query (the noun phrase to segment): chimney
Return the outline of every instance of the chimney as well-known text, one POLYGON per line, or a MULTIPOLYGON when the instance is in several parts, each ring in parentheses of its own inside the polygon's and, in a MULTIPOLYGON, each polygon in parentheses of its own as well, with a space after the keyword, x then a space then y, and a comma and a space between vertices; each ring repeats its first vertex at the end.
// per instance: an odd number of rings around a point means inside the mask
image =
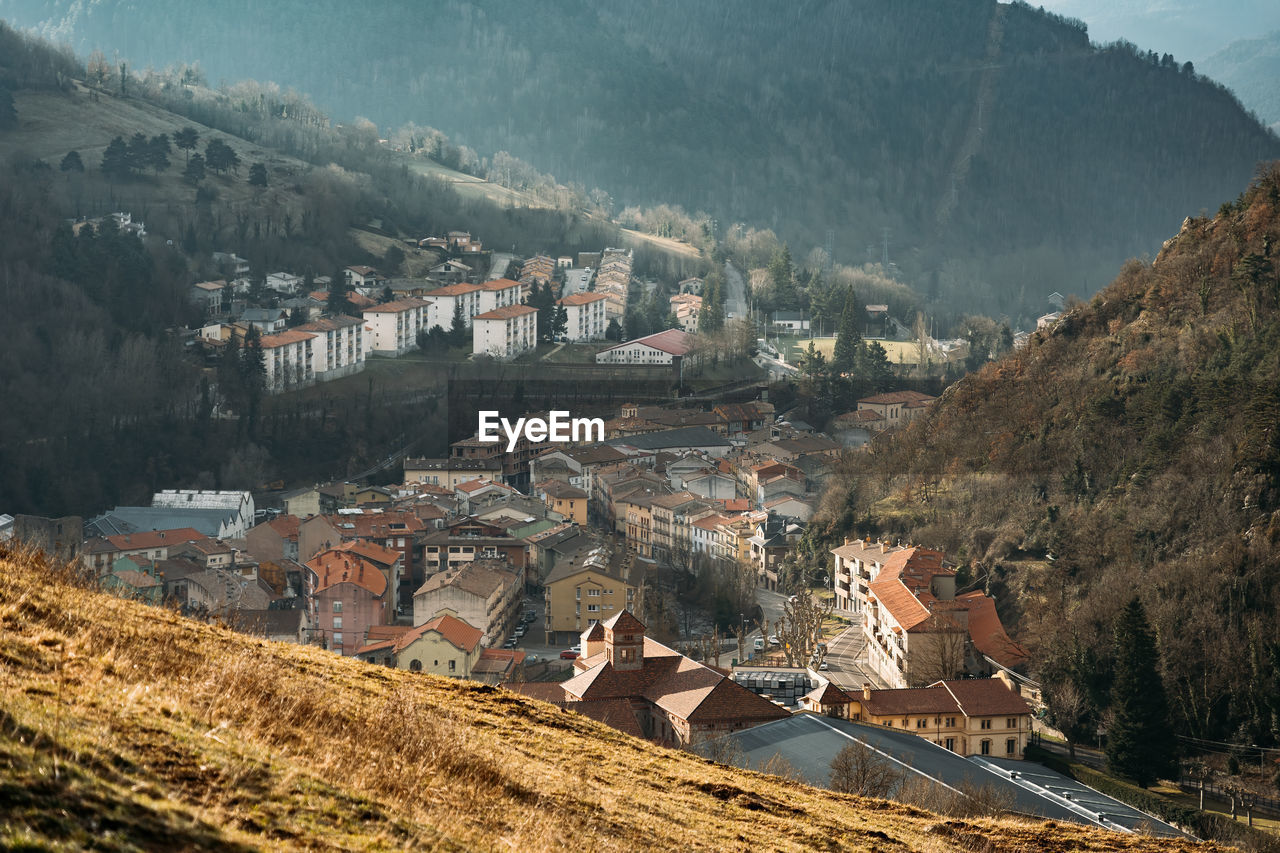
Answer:
POLYGON ((880 543, 881 549, 881 554, 887 553, 889 546, 887 541, 882 539, 880 543))
POLYGON ((862 695, 863 701, 870 701, 871 697, 871 692, 872 688, 870 682, 864 682, 862 688, 862 695))

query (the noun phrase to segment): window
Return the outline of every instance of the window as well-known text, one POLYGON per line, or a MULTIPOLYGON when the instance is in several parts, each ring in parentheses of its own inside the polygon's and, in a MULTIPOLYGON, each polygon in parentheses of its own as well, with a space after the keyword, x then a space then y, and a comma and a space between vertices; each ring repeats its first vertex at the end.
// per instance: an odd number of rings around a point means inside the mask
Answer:
POLYGON ((343 634, 340 632, 334 632, 333 637, 333 642, 335 646, 343 646, 343 634))
POLYGON ((1016 754, 1017 740, 1014 738, 1008 738, 1006 742, 1006 754, 1011 756, 1016 754))
POLYGON ((955 738, 950 737, 945 739, 945 748, 950 751, 955 752, 955 738))
POLYGON ((448 662, 448 672, 456 672, 456 660, 450 659, 448 662))
POLYGON ((417 659, 410 660, 409 669, 413 671, 417 672, 422 670, 422 666, 421 661, 417 659))
POLYGON ((981 742, 981 755, 991 755, 991 740, 987 739, 983 739, 981 742))
POLYGON ((980 721, 980 728, 984 730, 988 730, 992 728, 992 720, 988 719, 984 719, 980 721))
POLYGON ((343 626, 342 623, 342 616, 333 616, 333 625, 332 627, 336 630, 341 630, 343 626))
POLYGON ((927 718, 918 718, 916 722, 917 728, 920 729, 926 728, 928 722, 927 718))
POLYGON ((333 612, 338 613, 342 612, 342 601, 333 601, 333 612))
POLYGON ((589 589, 587 593, 589 597, 599 597, 602 592, 598 589, 589 589))
POLYGON ((882 725, 886 727, 893 727, 893 724, 891 720, 885 720, 882 725))
POLYGON ((947 717, 945 720, 945 726, 951 728, 956 726, 956 717, 947 717))
POLYGON ((1017 717, 1011 717, 1006 719, 1006 728, 1017 728, 1017 717))
POLYGON ((587 609, 589 613, 599 612, 599 605, 595 604, 589 604, 587 609))

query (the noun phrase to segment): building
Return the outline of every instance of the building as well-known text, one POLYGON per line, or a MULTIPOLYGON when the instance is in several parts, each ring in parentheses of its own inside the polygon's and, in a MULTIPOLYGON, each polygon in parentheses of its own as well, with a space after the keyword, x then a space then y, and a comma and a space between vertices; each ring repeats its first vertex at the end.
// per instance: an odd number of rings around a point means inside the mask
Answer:
POLYGON ((202 532, 191 528, 149 531, 95 538, 86 541, 81 551, 81 560, 87 568, 100 575, 109 572, 120 557, 137 555, 153 560, 164 560, 168 558, 170 548, 189 541, 207 538, 202 532))
POLYGON ((522 289, 520 283, 510 279, 502 278, 485 282, 480 285, 478 313, 485 313, 495 309, 521 304, 522 289))
POLYGON ((565 336, 569 342, 597 341, 604 339, 607 325, 606 303, 607 299, 602 293, 578 292, 567 295, 556 303, 565 309, 567 317, 565 336))
POLYGON ((409 483, 421 483, 440 486, 452 490, 462 483, 477 480, 502 482, 503 461, 496 458, 477 458, 471 459, 455 457, 437 458, 414 458, 406 457, 404 461, 404 482, 409 483))
POLYGON ((362 647, 357 654, 360 658, 373 662, 387 663, 399 669, 457 678, 470 678, 483 650, 481 643, 483 632, 466 621, 445 613, 405 632, 397 639, 385 640, 362 647))
POLYGON ((259 341, 263 354, 265 369, 264 388, 269 393, 277 393, 314 384, 315 378, 313 355, 313 341, 317 338, 317 334, 293 330, 288 330, 275 334, 264 335, 259 341))
POLYGON ((833 560, 833 586, 835 598, 835 609, 862 614, 868 601, 869 584, 874 577, 878 576, 888 555, 904 550, 904 546, 894 544, 884 540, 873 542, 869 539, 846 539, 843 545, 832 550, 833 560))
POLYGON ((220 534, 218 538, 242 538, 255 523, 255 503, 251 492, 246 490, 202 490, 183 489, 179 490, 163 490, 152 495, 152 507, 181 510, 200 509, 215 510, 225 514, 228 531, 220 534))
POLYGON ((280 308, 255 308, 246 308, 241 314, 239 322, 242 326, 255 328, 263 335, 275 334, 283 331, 287 328, 288 311, 280 308))
POLYGON ((298 560, 300 519, 296 515, 282 514, 256 525, 247 532, 245 539, 246 550, 255 558, 261 561, 281 562, 298 560))
POLYGON ((596 363, 601 364, 619 364, 653 366, 671 365, 678 366, 693 350, 693 337, 684 331, 677 329, 670 329, 665 331, 609 347, 596 354, 596 363))
POLYGON ((634 606, 635 595, 644 578, 645 565, 628 553, 614 554, 603 541, 587 535, 578 535, 563 547, 550 554, 550 570, 543 581, 545 609, 544 626, 547 644, 570 644, 585 630, 602 620, 606 620, 634 606))
POLYGON ((348 288, 369 290, 377 288, 385 284, 387 279, 374 268, 366 265, 357 265, 355 266, 347 266, 343 271, 345 282, 348 288))
POLYGON ((879 726, 904 730, 962 756, 990 756, 1011 759, 1022 759, 1032 731, 1032 710, 1025 700, 1002 679, 997 677, 938 681, 925 687, 875 690, 868 683, 858 692, 844 691, 832 684, 821 685, 809 693, 802 703, 806 710, 879 726))
POLYGON ((224 304, 224 296, 228 296, 227 291, 227 282, 223 280, 198 282, 192 285, 188 298, 195 304, 201 308, 206 316, 217 316, 225 313, 224 304))
POLYGON ((551 479, 543 481, 534 485, 534 493, 542 498, 550 509, 579 525, 587 526, 587 514, 588 495, 586 491, 563 481, 551 479))
POLYGON ((626 609, 582 633, 583 656, 574 662, 578 674, 560 685, 565 699, 576 703, 620 698, 628 703, 645 736, 664 745, 680 747, 790 716, 790 712, 740 686, 721 672, 694 661, 645 636, 645 626, 626 609))
POLYGON ((364 324, 362 320, 343 315, 322 318, 293 328, 294 332, 313 333, 315 337, 312 342, 312 367, 317 380, 325 381, 359 372, 364 369, 366 354, 363 332, 364 324))
POLYGON ((857 401, 857 412, 868 411, 880 415, 881 421, 876 425, 886 428, 894 427, 901 423, 906 423, 924 411, 935 398, 923 393, 914 391, 895 391, 871 396, 857 401))
POLYGON ((772 317, 772 323, 775 330, 796 334, 810 331, 810 320, 804 312, 794 311, 775 311, 772 317))
POLYGON ((537 347, 537 308, 525 305, 510 305, 476 315, 473 319, 473 355, 485 355, 502 360, 508 360, 537 347))
POLYGON ((515 628, 524 591, 524 572, 501 560, 486 559, 473 561, 434 574, 414 593, 413 602, 414 623, 420 625, 444 613, 449 613, 483 630, 483 644, 488 647, 500 646, 503 640, 515 628))
POLYGON ((703 298, 699 295, 682 293, 671 296, 669 300, 671 313, 675 315, 680 328, 687 333, 695 334, 698 330, 703 298))
POLYGON ((343 655, 351 656, 366 643, 366 637, 371 626, 394 623, 395 607, 388 599, 387 578, 376 566, 350 550, 329 549, 306 561, 310 619, 314 636, 324 647, 343 655))
POLYGON ((465 326, 470 329, 473 316, 480 313, 480 294, 484 291, 480 285, 460 282, 429 291, 424 295, 430 302, 427 324, 428 330, 440 325, 445 331, 451 330, 455 313, 460 309, 465 326))
POLYGON ((750 538, 751 560, 759 575, 761 585, 770 590, 777 591, 779 579, 778 573, 784 559, 796 548, 805 529, 804 524, 789 518, 770 514, 755 524, 753 535, 750 538))
POLYGON ((363 311, 367 335, 371 336, 370 347, 373 354, 395 357, 417 348, 417 334, 428 329, 429 301, 408 297, 376 305, 363 311))

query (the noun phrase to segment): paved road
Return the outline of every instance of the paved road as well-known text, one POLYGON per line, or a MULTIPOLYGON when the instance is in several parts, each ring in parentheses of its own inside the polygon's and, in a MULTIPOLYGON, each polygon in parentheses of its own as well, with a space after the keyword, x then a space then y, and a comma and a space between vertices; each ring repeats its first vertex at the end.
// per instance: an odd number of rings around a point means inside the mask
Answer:
POLYGON ((874 688, 882 688, 886 686, 883 680, 866 664, 865 653, 865 638, 860 624, 855 624, 846 629, 828 644, 828 653, 826 659, 829 668, 826 674, 835 684, 843 689, 860 691, 864 684, 870 682, 874 688))
POLYGON ((724 303, 726 318, 733 317, 746 317, 748 312, 748 304, 746 298, 746 283, 740 271, 726 260, 725 265, 726 280, 728 285, 728 292, 725 296, 724 303))

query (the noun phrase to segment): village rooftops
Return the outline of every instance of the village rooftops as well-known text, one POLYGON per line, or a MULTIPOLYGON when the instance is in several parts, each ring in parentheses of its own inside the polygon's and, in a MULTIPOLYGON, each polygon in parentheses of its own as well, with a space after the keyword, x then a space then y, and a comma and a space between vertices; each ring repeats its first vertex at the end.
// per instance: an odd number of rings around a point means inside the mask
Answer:
POLYGON ((498 291, 521 287, 520 282, 505 278, 501 278, 484 282, 479 287, 486 291, 498 291))
POLYGON ((427 297, 455 297, 479 291, 483 289, 480 285, 467 283, 458 283, 445 286, 429 291, 424 295, 427 297))
POLYGON ((588 292, 578 292, 569 295, 557 300, 557 304, 567 306, 580 306, 608 299, 604 294, 588 292))
POLYGON ((294 331, 334 331, 355 326, 361 326, 364 320, 346 315, 337 315, 328 317, 323 317, 305 324, 295 327, 294 331))
POLYGON ((399 313, 412 310, 416 308, 426 308, 430 303, 426 300, 410 297, 406 297, 375 305, 365 309, 363 313, 399 313))
POLYGON ((315 593, 319 593, 330 587, 343 583, 351 583, 364 589, 376 597, 386 593, 387 581, 381 571, 367 561, 350 553, 334 549, 323 552, 307 562, 306 566, 316 573, 318 579, 316 584, 315 593))
POLYGON ((159 549, 209 539, 206 535, 193 528, 181 528, 177 529, 142 531, 88 540, 83 549, 83 553, 90 554, 118 551, 159 549))
POLYGON ((916 391, 905 390, 879 394, 860 399, 856 402, 877 405, 907 404, 916 403, 928 403, 936 398, 916 391))
POLYGON ((302 332, 294 329, 280 332, 275 334, 265 335, 260 338, 259 345, 264 350, 269 350, 314 339, 317 335, 307 332, 302 332))
POLYGON ((510 305, 501 307, 477 315, 472 319, 477 320, 506 320, 538 313, 535 307, 527 305, 510 305))
POLYGON ((394 643, 394 649, 397 653, 402 651, 415 641, 430 631, 436 631, 447 641, 461 651, 468 653, 474 652, 484 636, 483 631, 452 615, 446 613, 435 617, 423 624, 405 632, 394 643))
POLYGON ((606 444, 612 447, 630 447, 640 450, 654 450, 684 447, 727 447, 732 445, 731 441, 713 430, 700 426, 694 426, 653 432, 641 435, 633 435, 609 440, 606 444))
POLYGON ((654 334, 615 345, 601 351, 601 355, 623 347, 639 344, 675 356, 682 356, 688 354, 693 348, 693 336, 679 329, 669 329, 654 334))

